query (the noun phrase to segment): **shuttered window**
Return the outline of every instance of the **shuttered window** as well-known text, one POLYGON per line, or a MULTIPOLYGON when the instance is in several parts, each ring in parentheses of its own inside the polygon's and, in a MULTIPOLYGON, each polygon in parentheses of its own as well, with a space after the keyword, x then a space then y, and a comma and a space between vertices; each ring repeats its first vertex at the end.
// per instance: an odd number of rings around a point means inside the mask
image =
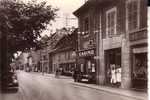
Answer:
POLYGON ((139 17, 138 13, 139 9, 138 11, 139 6, 138 1, 140 0, 131 0, 127 2, 127 7, 126 5, 127 11, 127 18, 128 22, 127 20, 128 31, 130 31, 134 30, 138 28, 138 18, 139 20, 138 16, 139 17))
POLYGON ((111 9, 106 12, 106 31, 107 35, 105 36, 110 37, 111 37, 116 34, 116 22, 117 24, 116 20, 117 22, 116 12, 116 10, 117 12, 116 7, 115 7, 111 9))

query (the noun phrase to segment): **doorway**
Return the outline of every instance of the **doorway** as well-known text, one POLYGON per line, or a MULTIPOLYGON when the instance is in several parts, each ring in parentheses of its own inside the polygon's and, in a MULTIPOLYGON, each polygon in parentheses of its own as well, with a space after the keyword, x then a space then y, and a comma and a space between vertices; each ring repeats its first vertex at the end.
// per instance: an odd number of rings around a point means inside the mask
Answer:
POLYGON ((107 85, 111 85, 119 87, 121 84, 121 48, 116 48, 114 49, 106 50, 105 53, 105 71, 106 69, 105 73, 106 79, 106 83, 107 85))

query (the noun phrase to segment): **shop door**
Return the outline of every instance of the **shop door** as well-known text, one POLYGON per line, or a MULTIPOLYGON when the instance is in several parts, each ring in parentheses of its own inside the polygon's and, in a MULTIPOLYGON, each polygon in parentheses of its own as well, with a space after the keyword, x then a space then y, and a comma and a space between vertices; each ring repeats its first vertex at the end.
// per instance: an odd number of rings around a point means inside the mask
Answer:
POLYGON ((105 68, 106 72, 105 70, 106 74, 106 84, 110 85, 114 85, 119 86, 121 85, 121 48, 117 48, 119 49, 114 49, 105 51, 105 64, 106 68, 105 66, 106 70, 105 68))

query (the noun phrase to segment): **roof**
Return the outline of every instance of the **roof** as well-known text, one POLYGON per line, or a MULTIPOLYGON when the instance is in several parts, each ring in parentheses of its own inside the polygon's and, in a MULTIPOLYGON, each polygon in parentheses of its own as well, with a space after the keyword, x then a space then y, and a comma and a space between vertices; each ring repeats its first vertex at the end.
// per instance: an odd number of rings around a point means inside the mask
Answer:
POLYGON ((75 11, 74 10, 73 14, 78 17, 82 12, 86 12, 88 10, 92 7, 95 7, 99 5, 100 4, 112 1, 114 0, 88 0, 87 2, 75 11))
POLYGON ((93 7, 95 3, 93 2, 96 0, 88 0, 87 2, 75 11, 72 13, 76 16, 77 16, 82 12, 87 11, 92 5, 93 7))
POLYGON ((58 52, 62 52, 68 50, 75 50, 76 46, 77 33, 77 29, 75 29, 71 34, 67 34, 62 37, 57 43, 55 46, 55 48, 50 52, 53 53, 58 52))

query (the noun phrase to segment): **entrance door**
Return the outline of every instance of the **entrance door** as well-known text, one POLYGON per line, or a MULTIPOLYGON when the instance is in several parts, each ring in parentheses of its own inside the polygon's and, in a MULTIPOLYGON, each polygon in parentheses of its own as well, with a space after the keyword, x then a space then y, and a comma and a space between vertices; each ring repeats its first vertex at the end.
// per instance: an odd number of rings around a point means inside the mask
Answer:
POLYGON ((106 74, 105 72, 106 78, 106 84, 111 85, 111 84, 119 86, 121 85, 121 48, 117 48, 117 49, 106 50, 105 53, 105 64, 106 68, 105 66, 106 70, 105 68, 106 72, 105 70, 106 74))

